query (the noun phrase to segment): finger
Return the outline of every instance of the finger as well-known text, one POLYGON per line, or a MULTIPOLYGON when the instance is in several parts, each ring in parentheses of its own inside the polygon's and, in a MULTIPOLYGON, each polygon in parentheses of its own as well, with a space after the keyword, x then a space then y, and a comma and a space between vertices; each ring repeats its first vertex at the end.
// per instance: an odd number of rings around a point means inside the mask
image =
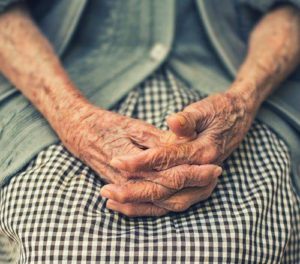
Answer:
POLYGON ((187 164, 191 164, 195 163, 195 147, 197 148, 197 152, 201 151, 201 146, 194 146, 192 142, 188 142, 188 143, 176 145, 172 145, 150 149, 141 152, 135 155, 124 156, 116 157, 111 160, 110 165, 121 170, 129 171, 131 172, 157 170, 164 170, 178 165, 187 164))
POLYGON ((186 210, 193 205, 201 201, 208 199, 216 186, 217 182, 217 179, 214 179, 208 186, 204 187, 193 187, 184 189, 176 193, 167 199, 160 201, 154 201, 153 203, 158 206, 174 212, 181 212, 186 210))
POLYGON ((220 176, 222 172, 222 168, 216 165, 208 164, 206 165, 200 165, 202 166, 194 165, 182 165, 171 168, 163 171, 151 172, 142 172, 138 174, 139 179, 145 179, 164 186, 171 189, 179 190, 188 187, 199 187, 208 185, 212 180, 220 176))
POLYGON ((181 176, 177 174, 167 177, 162 174, 166 172, 160 172, 161 175, 153 179, 133 181, 129 181, 124 184, 110 184, 106 185, 101 189, 100 194, 104 197, 117 201, 120 203, 145 202, 151 202, 163 199, 169 197, 177 191, 189 186, 207 186, 213 181, 221 174, 222 170, 219 166, 211 165, 193 166, 183 165, 183 167, 193 167, 193 168, 192 177, 188 176, 181 176))
POLYGON ((167 188, 161 185, 148 181, 130 181, 126 183, 121 185, 117 184, 108 184, 101 188, 100 193, 101 196, 106 198, 111 199, 120 203, 151 202, 157 200, 165 199, 169 197, 177 191, 177 190, 167 188))
POLYGON ((199 131, 198 130, 199 124, 201 123, 205 123, 207 118, 207 117, 204 111, 200 111, 200 107, 195 108, 192 105, 188 107, 183 111, 179 112, 168 117, 167 122, 170 129, 170 130, 178 136, 183 137, 195 137, 199 131))
POLYGON ((167 119, 167 123, 170 130, 178 136, 187 137, 194 137, 196 133, 196 123, 195 119, 189 117, 188 119, 187 116, 184 112, 180 112, 175 114, 170 115, 167 119))
POLYGON ((112 200, 108 200, 106 206, 109 209, 116 211, 125 215, 129 217, 133 217, 152 216, 162 216, 168 213, 169 211, 163 208, 156 206, 151 203, 136 203, 122 204, 112 200))

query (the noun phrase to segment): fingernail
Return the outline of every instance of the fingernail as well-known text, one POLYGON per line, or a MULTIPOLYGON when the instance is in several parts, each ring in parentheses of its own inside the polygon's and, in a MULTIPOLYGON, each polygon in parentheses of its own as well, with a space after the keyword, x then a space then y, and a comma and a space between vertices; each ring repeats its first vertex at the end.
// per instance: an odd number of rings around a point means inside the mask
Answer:
POLYGON ((222 172, 222 168, 220 167, 216 167, 218 168, 214 169, 213 175, 215 176, 213 177, 217 177, 220 176, 222 172))
POLYGON ((177 115, 177 118, 181 126, 184 126, 186 123, 186 118, 180 115, 177 115))
POLYGON ((173 119, 175 119, 179 121, 180 126, 184 126, 186 123, 186 118, 183 116, 177 113, 173 114, 172 114, 167 118, 170 119, 168 118, 173 119))
POLYGON ((105 198, 111 198, 112 196, 112 187, 110 186, 104 186, 100 191, 100 195, 105 198))

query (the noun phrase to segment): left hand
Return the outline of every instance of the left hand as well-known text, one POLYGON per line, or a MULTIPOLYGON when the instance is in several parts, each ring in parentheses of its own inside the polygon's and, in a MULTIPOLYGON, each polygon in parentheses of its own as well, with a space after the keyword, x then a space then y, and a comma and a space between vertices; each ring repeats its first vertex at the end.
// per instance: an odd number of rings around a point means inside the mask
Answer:
MULTIPOLYGON (((210 96, 205 99, 190 105, 181 112, 173 115, 168 118, 168 124, 171 130, 180 138, 184 137, 191 139, 183 143, 178 143, 174 142, 161 147, 150 149, 140 154, 115 159, 110 163, 119 169, 130 171, 150 170, 149 168, 157 170, 164 170, 180 164, 220 164, 227 158, 243 139, 251 125, 255 115, 255 110, 252 111, 249 102, 244 101, 241 97, 227 92, 210 96)), ((216 185, 216 178, 209 185, 206 195, 199 199, 199 188, 188 188, 184 189, 164 201, 149 199, 152 197, 141 197, 142 190, 135 188, 134 192, 131 190, 132 195, 128 195, 128 200, 118 200, 118 196, 124 192, 130 192, 125 186, 117 186, 112 193, 113 200, 108 200, 108 208, 125 213, 129 211, 133 212, 137 215, 147 208, 151 209, 155 205, 171 211, 183 211, 196 202, 203 200, 208 198, 216 185), (191 198, 197 196, 197 199, 191 198), (152 202, 147 204, 143 202, 152 202)))

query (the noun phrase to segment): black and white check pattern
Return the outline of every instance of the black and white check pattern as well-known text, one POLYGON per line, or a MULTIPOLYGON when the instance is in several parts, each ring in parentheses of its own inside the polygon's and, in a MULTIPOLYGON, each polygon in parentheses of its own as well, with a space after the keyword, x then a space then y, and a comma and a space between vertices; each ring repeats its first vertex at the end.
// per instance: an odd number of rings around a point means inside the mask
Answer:
MULTIPOLYGON (((0 252, 7 252, 0 259, 4 263, 9 261, 23 263, 282 263, 300 263, 300 202, 293 191, 290 182, 290 159, 288 149, 282 141, 263 124, 255 122, 242 144, 225 163, 223 175, 211 198, 204 202, 198 203, 184 213, 172 213, 164 217, 131 219, 106 209, 105 202, 99 195, 99 190, 103 183, 97 175, 66 151, 62 145, 52 145, 38 155, 25 170, 17 175, 5 186, 0 190, 0 252)), ((186 87, 186 85, 175 79, 169 70, 162 68, 129 94, 115 109, 123 114, 143 119, 161 128, 166 129, 165 119, 167 115, 180 110, 186 105, 201 98, 200 94, 186 87)))

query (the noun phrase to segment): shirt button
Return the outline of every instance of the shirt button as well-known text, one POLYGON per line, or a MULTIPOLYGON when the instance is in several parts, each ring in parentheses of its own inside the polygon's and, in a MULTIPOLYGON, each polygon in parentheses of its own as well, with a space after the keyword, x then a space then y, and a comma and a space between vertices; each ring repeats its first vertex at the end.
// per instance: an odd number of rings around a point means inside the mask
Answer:
POLYGON ((152 48, 150 51, 150 58, 156 61, 160 61, 164 59, 168 52, 168 50, 166 46, 160 43, 156 43, 152 48))

